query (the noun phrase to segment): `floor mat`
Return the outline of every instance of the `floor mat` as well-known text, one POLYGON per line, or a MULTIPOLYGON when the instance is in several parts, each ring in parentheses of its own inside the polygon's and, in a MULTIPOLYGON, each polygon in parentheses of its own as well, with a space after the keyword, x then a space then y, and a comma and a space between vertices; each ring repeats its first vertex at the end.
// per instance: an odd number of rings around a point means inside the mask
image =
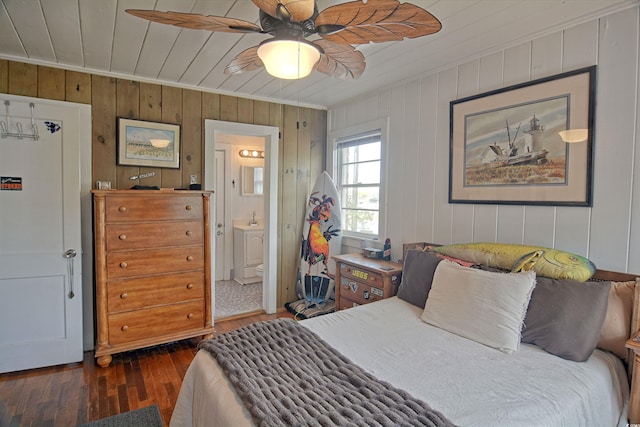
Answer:
POLYGON ((216 281, 215 286, 215 311, 214 315, 215 319, 219 319, 236 315, 256 310, 262 309, 262 290, 263 286, 262 282, 251 284, 243 285, 231 280, 232 281, 216 281))
POLYGON ((78 427, 153 427, 163 427, 163 421, 157 404, 123 413, 84 424, 78 427))
POLYGON ((308 308, 307 306, 307 301, 304 299, 295 301, 284 304, 287 310, 294 314, 296 318, 301 319, 305 319, 322 315, 330 313, 335 311, 335 301, 330 300, 325 303, 317 305, 312 303, 308 308))

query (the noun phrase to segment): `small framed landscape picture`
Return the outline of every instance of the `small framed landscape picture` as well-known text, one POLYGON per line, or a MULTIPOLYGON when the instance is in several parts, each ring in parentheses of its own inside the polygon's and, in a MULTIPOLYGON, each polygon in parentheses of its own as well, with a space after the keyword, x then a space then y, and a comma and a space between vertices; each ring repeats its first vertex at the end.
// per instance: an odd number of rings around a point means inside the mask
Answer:
POLYGON ((117 146, 118 150, 117 157, 118 165, 167 168, 179 169, 180 165, 180 125, 145 121, 122 118, 118 118, 117 146))

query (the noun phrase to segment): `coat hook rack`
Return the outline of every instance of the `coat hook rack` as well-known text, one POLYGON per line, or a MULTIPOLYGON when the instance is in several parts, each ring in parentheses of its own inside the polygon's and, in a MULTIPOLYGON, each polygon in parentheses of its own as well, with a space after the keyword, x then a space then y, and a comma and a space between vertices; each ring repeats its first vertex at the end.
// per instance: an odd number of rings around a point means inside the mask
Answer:
POLYGON ((5 99, 4 103, 6 111, 6 121, 0 121, 0 137, 5 138, 16 138, 20 140, 25 138, 29 139, 38 140, 39 138, 38 130, 37 126, 35 122, 34 115, 35 104, 30 102, 29 106, 31 111, 31 134, 25 134, 22 127, 22 123, 16 121, 16 126, 17 132, 9 132, 10 122, 10 118, 9 111, 10 101, 6 100, 5 99))

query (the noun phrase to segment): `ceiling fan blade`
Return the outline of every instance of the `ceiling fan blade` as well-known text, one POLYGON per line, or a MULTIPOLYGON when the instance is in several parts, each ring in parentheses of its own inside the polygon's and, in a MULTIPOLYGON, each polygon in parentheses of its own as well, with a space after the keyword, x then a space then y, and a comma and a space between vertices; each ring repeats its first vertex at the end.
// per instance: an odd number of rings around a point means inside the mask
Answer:
POLYGON ((262 60, 258 57, 257 53, 258 45, 245 50, 239 54, 225 67, 224 74, 229 75, 236 74, 240 74, 248 71, 252 71, 264 67, 262 60))
POLYGON ((391 41, 399 41, 405 38, 415 38, 438 32, 442 26, 439 20, 425 10, 410 3, 400 3, 396 0, 370 0, 365 4, 361 1, 353 1, 333 6, 321 11, 315 21, 316 30, 323 38, 337 43, 356 44, 376 43, 391 41))
POLYGON ((165 24, 172 25, 184 28, 203 30, 218 32, 246 33, 251 32, 261 32, 261 28, 250 22, 238 19, 215 16, 207 16, 198 14, 175 12, 165 12, 153 10, 127 9, 126 12, 135 16, 155 22, 165 24))
POLYGON ((318 71, 337 78, 345 80, 354 80, 360 77, 366 68, 365 59, 363 54, 350 45, 340 44, 332 42, 328 40, 318 40, 313 42, 324 50, 314 68, 318 71))
POLYGON ((253 0, 253 3, 270 16, 283 20, 297 22, 302 22, 312 17, 314 12, 315 4, 314 0, 253 0))

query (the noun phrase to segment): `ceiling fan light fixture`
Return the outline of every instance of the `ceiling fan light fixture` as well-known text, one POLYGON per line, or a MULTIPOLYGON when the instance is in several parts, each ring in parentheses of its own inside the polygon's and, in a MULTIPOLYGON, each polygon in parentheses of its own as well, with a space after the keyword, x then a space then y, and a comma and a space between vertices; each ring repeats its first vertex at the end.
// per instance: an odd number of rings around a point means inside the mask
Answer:
POLYGON ((257 50, 257 55, 262 61, 268 73, 275 77, 285 79, 298 79, 303 78, 309 75, 320 58, 321 53, 319 49, 313 44, 303 40, 295 40, 278 38, 274 38, 265 41, 260 44, 257 50))

